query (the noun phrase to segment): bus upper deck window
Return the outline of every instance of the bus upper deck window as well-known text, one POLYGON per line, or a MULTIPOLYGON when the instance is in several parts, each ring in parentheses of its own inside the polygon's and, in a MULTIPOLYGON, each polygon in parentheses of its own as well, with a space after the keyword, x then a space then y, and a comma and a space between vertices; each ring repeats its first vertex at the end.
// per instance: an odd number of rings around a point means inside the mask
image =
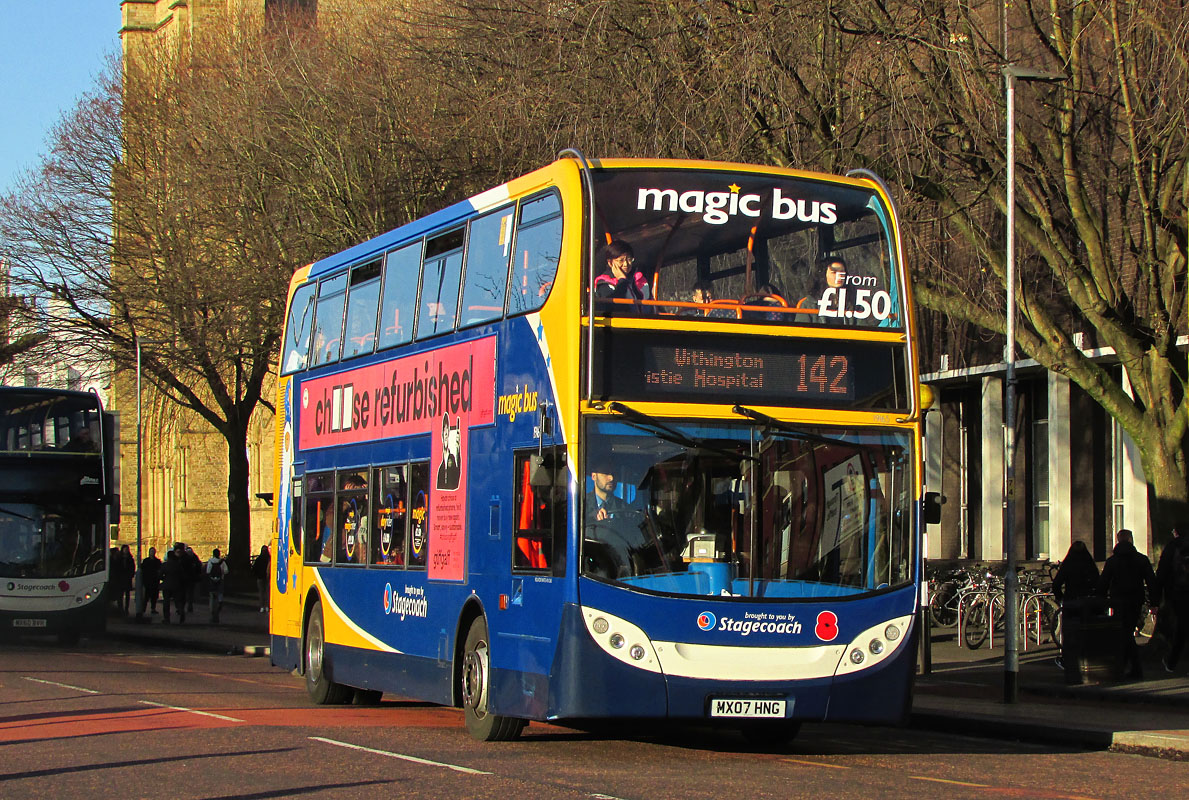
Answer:
POLYGON ((313 336, 313 351, 310 361, 312 367, 338 360, 340 354, 347 275, 343 274, 320 282, 318 300, 316 306, 313 336))
POLYGON ((502 315, 504 307, 503 291, 507 281, 508 262, 513 230, 513 207, 507 207, 470 222, 466 257, 465 280, 462 302, 462 325, 469 325, 497 319, 502 315))
POLYGON ((372 352, 375 346, 377 313, 379 301, 381 262, 377 260, 353 269, 350 275, 350 287, 348 297, 342 357, 347 358, 372 352))
POLYGON ((289 315, 286 325, 284 343, 283 372, 287 374, 300 370, 307 365, 312 320, 314 315, 314 296, 316 284, 311 283, 297 289, 290 304, 289 315))
POLYGON ((384 266, 383 290, 378 328, 378 350, 411 341, 416 311, 418 276, 421 260, 421 242, 418 241, 387 254, 384 266))
POLYGON ((562 217, 560 200, 554 192, 523 202, 516 236, 508 293, 508 314, 515 314, 536 310, 544 304, 555 278, 560 258, 562 237, 562 217))
POLYGON ((418 339, 451 331, 455 329, 463 258, 463 230, 459 229, 427 240, 423 264, 417 334, 418 339))

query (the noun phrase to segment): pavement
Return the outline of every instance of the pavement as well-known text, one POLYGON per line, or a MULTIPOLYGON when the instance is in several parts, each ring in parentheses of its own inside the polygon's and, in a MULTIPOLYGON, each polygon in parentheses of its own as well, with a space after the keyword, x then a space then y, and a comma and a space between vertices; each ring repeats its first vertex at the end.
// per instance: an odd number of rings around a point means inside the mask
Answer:
MULTIPOLYGON (((1189 762, 1189 658, 1184 658, 1175 675, 1166 673, 1159 659, 1166 647, 1160 639, 1140 640, 1145 679, 1116 681, 1104 670, 1092 671, 1086 684, 1070 685, 1055 661, 1058 651, 1054 644, 1031 645, 1020 651, 1016 702, 1006 703, 1003 644, 973 650, 959 645, 953 631, 933 630, 927 670, 919 670, 909 725, 916 728, 1085 749, 1106 749, 1189 762)), ((163 624, 160 615, 148 615, 142 623, 131 617, 109 616, 107 634, 109 639, 210 653, 261 657, 269 655, 267 618, 252 595, 228 595, 217 625, 211 624, 205 595, 184 623, 163 624)))

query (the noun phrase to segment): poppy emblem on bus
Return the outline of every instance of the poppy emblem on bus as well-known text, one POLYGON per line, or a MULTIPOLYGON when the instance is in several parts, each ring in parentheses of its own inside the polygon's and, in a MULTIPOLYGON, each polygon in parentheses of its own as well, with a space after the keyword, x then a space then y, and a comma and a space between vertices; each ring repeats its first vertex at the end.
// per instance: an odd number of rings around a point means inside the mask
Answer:
POLYGON ((717 621, 716 616, 711 612, 705 611, 700 613, 697 619, 697 624, 700 629, 704 631, 712 630, 715 626, 717 621))
POLYGON ((818 638, 823 641, 832 641, 837 637, 839 632, 838 625, 838 620, 835 613, 827 610, 819 613, 817 617, 817 623, 815 628, 815 632, 818 638))

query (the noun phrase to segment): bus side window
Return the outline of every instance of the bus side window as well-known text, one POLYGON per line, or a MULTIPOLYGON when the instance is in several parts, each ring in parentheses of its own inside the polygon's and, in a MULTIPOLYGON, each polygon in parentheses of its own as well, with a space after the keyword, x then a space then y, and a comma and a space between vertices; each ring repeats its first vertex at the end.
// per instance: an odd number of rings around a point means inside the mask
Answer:
POLYGON ((513 569, 519 571, 549 571, 556 576, 565 575, 565 532, 568 491, 568 473, 565 467, 565 453, 559 448, 548 448, 541 456, 534 450, 515 455, 515 488, 513 560, 513 569))
POLYGON ((378 329, 378 350, 411 341, 416 307, 417 288, 421 257, 421 241, 388 253, 385 260, 382 296, 378 329))
POLYGON ((303 369, 307 363, 314 306, 313 302, 316 285, 312 283, 301 287, 295 292, 290 307, 285 333, 283 372, 287 374, 303 369))
POLYGON ((292 548, 299 555, 304 551, 302 529, 302 522, 304 477, 294 477, 292 481, 292 503, 289 535, 292 548))
POLYGON ((428 504, 430 480, 430 462, 418 462, 409 465, 409 504, 410 514, 406 552, 406 562, 411 569, 425 569, 427 564, 428 543, 431 527, 428 504))
POLYGON ((556 275, 561 252, 562 220, 560 200, 554 192, 522 202, 508 290, 508 314, 515 314, 536 310, 544 304, 556 275))
POLYGON ((408 510, 408 483, 406 466, 373 469, 373 484, 375 488, 372 523, 371 564, 387 566, 400 566, 404 564, 408 510))
POLYGON ((458 229, 427 240, 422 270, 419 313, 417 339, 453 331, 456 325, 463 257, 464 229, 458 229))
POLYGON ((306 475, 305 510, 305 535, 304 562, 315 564, 327 564, 331 562, 333 550, 333 504, 334 500, 333 485, 333 475, 329 474, 306 475))
POLYGON ((381 262, 377 260, 353 269, 350 275, 350 286, 347 303, 346 324, 342 353, 344 359, 373 352, 375 340, 380 283, 381 262))
POLYGON ((339 490, 336 499, 337 514, 336 523, 338 533, 335 560, 336 564, 359 565, 366 563, 368 535, 369 505, 368 469, 344 471, 339 473, 338 486, 339 490))
POLYGON ((466 255, 465 282, 462 298, 462 324, 467 325, 485 322, 498 318, 503 314, 504 302, 503 294, 507 281, 508 264, 513 229, 514 207, 507 207, 470 222, 466 255))
POLYGON ((318 300, 316 305, 313 340, 313 349, 310 361, 312 367, 338 360, 340 351, 347 275, 342 274, 332 278, 324 280, 320 283, 318 300))

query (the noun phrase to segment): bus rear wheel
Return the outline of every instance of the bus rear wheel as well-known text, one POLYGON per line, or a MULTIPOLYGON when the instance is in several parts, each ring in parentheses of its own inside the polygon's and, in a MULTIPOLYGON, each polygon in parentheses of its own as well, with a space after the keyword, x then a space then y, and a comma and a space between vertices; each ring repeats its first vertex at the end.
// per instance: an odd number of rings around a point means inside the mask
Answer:
POLYGON ((328 659, 325 650, 324 626, 321 602, 317 600, 312 607, 307 626, 304 660, 306 687, 311 700, 318 705, 334 705, 346 703, 353 695, 351 688, 332 682, 327 676, 328 659))
POLYGON ((525 720, 489 713, 488 706, 490 694, 490 651, 488 631, 484 617, 478 617, 470 625, 465 640, 461 673, 461 695, 466 728, 473 737, 481 741, 508 741, 517 738, 525 725, 525 720))

